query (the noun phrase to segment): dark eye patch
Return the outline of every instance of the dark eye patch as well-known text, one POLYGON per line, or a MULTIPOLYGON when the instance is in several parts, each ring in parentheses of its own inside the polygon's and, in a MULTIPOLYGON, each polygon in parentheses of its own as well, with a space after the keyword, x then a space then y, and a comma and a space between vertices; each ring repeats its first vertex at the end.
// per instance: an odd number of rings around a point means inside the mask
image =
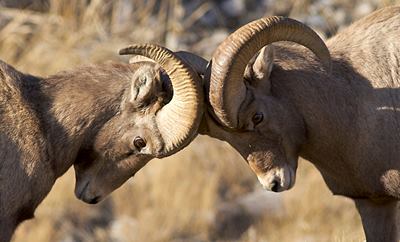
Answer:
POLYGON ((140 150, 145 147, 146 147, 146 141, 142 138, 139 136, 137 136, 135 137, 133 142, 135 147, 139 150, 140 150))
POLYGON ((258 112, 254 114, 252 118, 252 123, 253 121, 254 125, 256 125, 262 122, 263 120, 263 113, 259 112, 258 112))

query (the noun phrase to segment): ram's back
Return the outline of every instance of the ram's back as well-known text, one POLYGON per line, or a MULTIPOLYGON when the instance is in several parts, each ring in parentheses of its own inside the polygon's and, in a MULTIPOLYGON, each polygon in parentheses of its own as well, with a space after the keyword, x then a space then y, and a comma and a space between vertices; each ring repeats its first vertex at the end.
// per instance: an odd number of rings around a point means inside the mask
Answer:
POLYGON ((327 43, 334 57, 345 59, 350 63, 357 73, 368 79, 373 87, 378 88, 400 88, 400 6, 394 6, 381 9, 359 20, 344 30, 340 32, 327 43))
POLYGON ((346 90, 346 105, 338 106, 338 110, 349 110, 346 114, 350 121, 341 128, 345 138, 342 143, 348 142, 342 148, 346 153, 346 161, 353 166, 354 173, 359 176, 362 186, 367 187, 371 190, 375 189, 378 195, 383 188, 387 194, 394 197, 400 198, 400 5, 381 9, 359 20, 339 33, 327 42, 334 61, 333 77, 337 80, 341 80, 343 90, 346 90), (366 180, 362 177, 372 177, 366 180), (380 180, 379 184, 373 183, 380 180))
POLYGON ((24 92, 23 87, 24 81, 28 81, 33 77, 22 74, 4 62, 0 61, 0 219, 2 215, 7 216, 10 211, 15 211, 11 208, 5 206, 5 204, 19 204, 30 203, 22 198, 35 197, 30 194, 35 192, 29 186, 25 186, 26 191, 15 191, 12 187, 25 187, 16 184, 23 183, 28 184, 32 177, 37 175, 38 170, 42 169, 39 162, 46 154, 44 135, 41 130, 39 120, 35 108, 26 97, 28 93, 24 92), (4 177, 12 177, 12 180, 4 179, 4 177), (7 199, 7 203, 3 202, 7 199))
MULTIPOLYGON (((21 153, 22 150, 32 147, 29 144, 32 140, 36 138, 37 134, 33 134, 32 131, 37 131, 38 127, 37 116, 29 102, 24 96, 23 84, 25 76, 4 62, 0 62, 0 122, 1 148, 0 158, 5 156, 9 157, 13 154, 21 153), (2 152, 6 150, 8 151, 15 150, 15 152, 2 152)), ((32 146, 36 146, 33 143, 32 146)))

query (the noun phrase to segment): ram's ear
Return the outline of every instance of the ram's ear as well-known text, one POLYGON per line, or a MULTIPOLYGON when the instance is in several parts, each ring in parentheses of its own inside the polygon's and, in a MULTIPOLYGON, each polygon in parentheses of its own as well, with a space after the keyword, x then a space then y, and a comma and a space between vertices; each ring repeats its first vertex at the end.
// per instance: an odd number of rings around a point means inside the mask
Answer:
POLYGON ((274 57, 274 49, 272 45, 269 45, 262 48, 257 56, 252 68, 254 77, 259 80, 264 80, 268 79, 271 73, 273 65, 274 57))
POLYGON ((146 64, 139 67, 132 76, 130 85, 127 91, 126 99, 124 105, 124 106, 128 105, 135 108, 145 107, 151 104, 161 96, 162 88, 162 84, 160 72, 161 68, 157 65, 146 65, 146 64))
POLYGON ((269 90, 270 84, 269 78, 273 68, 274 56, 274 49, 273 45, 269 45, 262 48, 255 57, 252 58, 248 64, 245 71, 245 78, 251 82, 249 84, 255 87, 259 87, 259 88, 263 87, 269 90))

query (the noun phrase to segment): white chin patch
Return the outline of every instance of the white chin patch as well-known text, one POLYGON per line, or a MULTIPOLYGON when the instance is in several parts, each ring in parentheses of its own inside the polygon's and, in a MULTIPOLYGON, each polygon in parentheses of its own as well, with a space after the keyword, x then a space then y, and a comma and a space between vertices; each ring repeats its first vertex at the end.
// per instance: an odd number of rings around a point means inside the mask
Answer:
POLYGON ((289 189, 293 186, 295 177, 294 176, 294 171, 290 167, 286 166, 282 167, 279 167, 272 169, 266 173, 257 176, 259 181, 262 185, 264 189, 271 191, 278 192, 284 191, 289 189))

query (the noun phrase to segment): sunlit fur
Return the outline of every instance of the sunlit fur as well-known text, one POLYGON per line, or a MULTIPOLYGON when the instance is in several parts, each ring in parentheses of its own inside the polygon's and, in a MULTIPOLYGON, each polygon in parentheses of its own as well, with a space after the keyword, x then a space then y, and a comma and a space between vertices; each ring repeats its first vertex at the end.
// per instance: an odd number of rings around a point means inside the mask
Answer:
POLYGON ((33 217, 35 209, 51 189, 56 179, 66 172, 75 163, 76 175, 76 195, 85 201, 92 203, 97 202, 119 186, 152 158, 157 156, 162 149, 164 144, 155 121, 155 114, 170 98, 167 78, 156 63, 146 62, 131 64, 120 64, 114 63, 86 66, 45 78, 41 78, 23 74, 5 63, 0 61, 0 229, 0 241, 8 241, 17 225, 24 220, 33 217), (146 147, 139 151, 132 142, 137 135, 146 140, 146 147))
POLYGON ((303 47, 287 44, 278 44, 265 50, 249 63, 244 78, 247 89, 246 99, 240 107, 239 123, 240 129, 228 130, 215 122, 211 113, 207 114, 201 132, 228 142, 247 160, 250 166, 263 182, 268 183, 263 177, 276 176, 280 186, 272 189, 278 191, 289 189, 293 184, 299 156, 306 158, 318 168, 328 186, 334 194, 343 195, 354 199, 360 214, 368 241, 397 241, 397 201, 400 197, 400 24, 400 7, 390 7, 378 11, 360 20, 326 42, 332 56, 333 66, 331 75, 327 73, 314 55, 303 47), (252 118, 256 112, 262 112, 265 118, 259 125, 253 125, 252 118), (277 168, 288 169, 287 174, 277 172, 277 168), (281 179, 291 179, 290 183, 283 183, 281 179))

